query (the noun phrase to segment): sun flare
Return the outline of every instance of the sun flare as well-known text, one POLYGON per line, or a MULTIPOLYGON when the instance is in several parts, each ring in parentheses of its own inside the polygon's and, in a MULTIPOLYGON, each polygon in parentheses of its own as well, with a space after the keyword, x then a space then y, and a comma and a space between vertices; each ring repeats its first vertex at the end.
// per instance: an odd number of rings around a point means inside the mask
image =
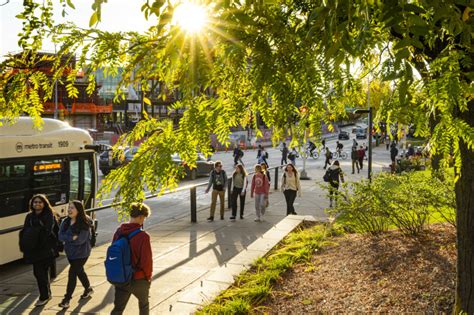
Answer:
POLYGON ((193 34, 201 32, 206 25, 208 16, 205 7, 199 5, 191 2, 184 2, 178 6, 175 10, 173 17, 174 22, 179 25, 182 29, 188 33, 193 34))

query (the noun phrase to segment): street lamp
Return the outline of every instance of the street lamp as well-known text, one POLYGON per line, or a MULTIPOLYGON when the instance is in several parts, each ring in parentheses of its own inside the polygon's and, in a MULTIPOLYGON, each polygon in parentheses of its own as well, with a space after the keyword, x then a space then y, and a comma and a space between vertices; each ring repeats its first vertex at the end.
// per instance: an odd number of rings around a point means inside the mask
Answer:
POLYGON ((368 156, 368 178, 370 182, 371 180, 372 166, 372 124, 373 126, 372 117, 372 109, 370 106, 369 109, 357 109, 353 112, 356 114, 368 114, 368 118, 369 126, 368 125, 369 133, 369 137, 368 156))
MULTIPOLYGON (((308 177, 306 170, 306 164, 307 154, 304 146, 306 145, 307 139, 307 129, 308 127, 306 122, 305 121, 304 132, 304 136, 303 134, 304 139, 303 152, 303 168, 301 172, 300 173, 300 179, 303 180, 309 180, 312 178, 308 177)), ((308 114, 308 108, 307 106, 304 106, 300 107, 300 112, 303 117, 306 118, 308 114)))

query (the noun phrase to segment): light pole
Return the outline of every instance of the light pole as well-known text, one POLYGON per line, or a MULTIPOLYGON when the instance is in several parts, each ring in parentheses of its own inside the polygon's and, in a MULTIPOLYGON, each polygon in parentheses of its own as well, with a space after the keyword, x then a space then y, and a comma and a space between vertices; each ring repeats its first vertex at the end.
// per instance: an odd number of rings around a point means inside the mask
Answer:
POLYGON ((368 178, 370 182, 371 180, 372 166, 372 124, 373 126, 372 117, 372 109, 370 106, 369 109, 357 109, 353 112, 356 114, 363 114, 367 113, 368 115, 368 120, 369 124, 368 128, 369 130, 368 134, 369 132, 368 158, 368 178))

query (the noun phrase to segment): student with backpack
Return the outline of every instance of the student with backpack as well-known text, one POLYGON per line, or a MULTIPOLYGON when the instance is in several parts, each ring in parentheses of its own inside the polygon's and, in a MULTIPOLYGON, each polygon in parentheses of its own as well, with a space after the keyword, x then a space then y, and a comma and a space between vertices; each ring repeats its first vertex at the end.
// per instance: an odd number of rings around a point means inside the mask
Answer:
POLYGON ((296 165, 296 159, 298 156, 298 152, 297 154, 296 148, 293 148, 289 155, 288 156, 289 160, 290 158, 290 162, 292 165, 296 165))
POLYGON ((241 164, 243 165, 242 158, 244 155, 244 153, 238 145, 237 143, 235 148, 233 152, 234 162, 234 166, 235 166, 240 163, 241 164))
POLYGON ((59 240, 64 243, 64 250, 70 265, 68 275, 68 279, 66 293, 62 301, 58 306, 64 309, 70 307, 70 301, 74 292, 78 277, 85 290, 79 298, 84 299, 89 298, 93 292, 87 274, 85 273, 84 266, 90 255, 92 243, 91 245, 92 236, 95 232, 92 219, 85 214, 83 202, 75 200, 70 203, 68 210, 68 216, 61 224, 59 231, 59 240))
POLYGON ((40 295, 34 306, 43 306, 51 299, 50 278, 51 269, 54 268, 55 260, 58 255, 57 247, 58 241, 54 231, 58 229, 58 224, 56 215, 53 210, 49 201, 45 195, 41 194, 37 194, 32 197, 29 203, 29 212, 25 219, 23 228, 20 232, 20 250, 23 252, 24 260, 33 265, 33 271, 38 287, 40 295))
POLYGON ((231 221, 235 221, 237 213, 237 200, 240 199, 240 219, 244 219, 243 218, 245 203, 246 191, 248 184, 247 175, 246 171, 242 164, 237 164, 234 171, 232 175, 232 193, 231 197, 232 211, 232 215, 230 219, 231 221))
POLYGON ((209 182, 207 187, 204 193, 208 193, 212 186, 212 191, 210 213, 210 217, 206 220, 211 223, 214 219, 215 210, 218 196, 220 200, 220 214, 221 220, 224 220, 225 195, 225 191, 227 186, 227 176, 226 172, 222 168, 222 161, 216 161, 214 165, 214 170, 211 171, 209 178, 209 182))
POLYGON ((357 150, 358 155, 359 167, 361 171, 363 168, 363 163, 365 155, 366 155, 365 152, 366 151, 364 147, 361 145, 358 151, 357 150))
POLYGON ((138 299, 139 305, 139 315, 145 315, 149 314, 149 292, 151 283, 153 266, 151 244, 149 234, 143 231, 143 223, 150 214, 150 209, 146 204, 140 203, 133 203, 130 207, 130 219, 128 223, 123 223, 117 230, 114 235, 112 244, 108 249, 105 264, 107 279, 114 285, 115 289, 114 308, 110 314, 123 314, 129 299, 132 294, 138 299))
POLYGON ((293 205, 297 195, 301 198, 301 187, 298 172, 295 167, 291 164, 286 166, 286 167, 282 177, 281 191, 284 193, 285 199, 287 206, 287 215, 291 214, 296 215, 296 213, 293 205))
POLYGON ((357 169, 357 173, 361 172, 360 171, 359 166, 359 162, 357 148, 356 146, 353 146, 351 150, 351 154, 352 168, 352 174, 355 174, 355 168, 357 169))
POLYGON ((342 170, 340 167, 340 163, 336 159, 330 167, 326 172, 323 178, 324 181, 329 183, 330 185, 329 196, 330 194, 330 207, 332 207, 333 203, 334 195, 338 193, 338 189, 340 184, 340 179, 342 183, 344 183, 344 179, 342 170))
POLYGON ((332 158, 332 154, 329 149, 329 147, 326 147, 325 158, 325 163, 323 169, 326 169, 328 165, 332 164, 331 163, 330 161, 332 158))
POLYGON ((255 173, 252 179, 251 188, 251 198, 255 197, 255 201, 256 217, 254 221, 259 222, 263 220, 263 216, 265 212, 267 200, 268 200, 269 189, 269 185, 267 177, 263 172, 260 163, 255 166, 255 173))
POLYGON ((282 153, 281 161, 281 165, 285 165, 289 163, 288 162, 287 159, 289 154, 289 150, 285 142, 283 142, 281 151, 282 153))

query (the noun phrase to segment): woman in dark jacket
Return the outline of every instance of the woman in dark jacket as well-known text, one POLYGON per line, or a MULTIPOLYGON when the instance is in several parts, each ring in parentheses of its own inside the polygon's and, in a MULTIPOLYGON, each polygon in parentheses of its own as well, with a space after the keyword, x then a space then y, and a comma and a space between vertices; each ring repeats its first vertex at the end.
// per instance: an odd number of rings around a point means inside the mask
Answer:
POLYGON ((39 194, 33 196, 29 203, 29 208, 30 212, 26 216, 23 229, 20 233, 20 249, 23 253, 25 261, 33 264, 33 270, 37 283, 40 294, 38 301, 34 305, 39 306, 45 305, 51 299, 50 280, 50 271, 53 267, 55 263, 55 259, 58 255, 57 248, 57 239, 54 233, 55 228, 57 228, 57 219, 48 199, 45 195, 39 194))
POLYGON ((70 203, 68 211, 68 217, 62 223, 59 230, 59 240, 64 242, 64 249, 70 265, 66 293, 62 302, 58 305, 63 308, 68 308, 77 283, 78 277, 86 291, 79 297, 83 299, 89 298, 93 291, 86 273, 85 274, 84 266, 90 255, 91 251, 91 230, 93 222, 85 213, 82 202, 75 200, 70 203))

